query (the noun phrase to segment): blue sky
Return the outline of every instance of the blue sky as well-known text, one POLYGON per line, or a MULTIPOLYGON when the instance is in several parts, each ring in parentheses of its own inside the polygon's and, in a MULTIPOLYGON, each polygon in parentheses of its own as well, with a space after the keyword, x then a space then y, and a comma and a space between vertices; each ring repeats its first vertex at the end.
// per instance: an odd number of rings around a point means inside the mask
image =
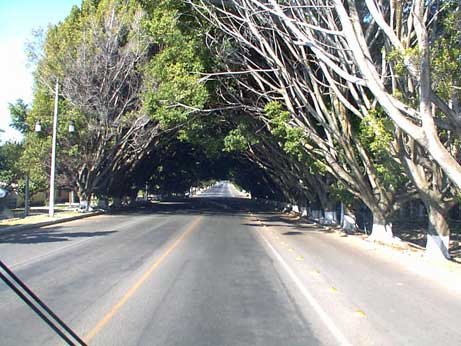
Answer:
POLYGON ((9 127, 10 119, 8 108, 8 103, 13 103, 16 99, 21 98, 30 103, 32 99, 32 79, 31 72, 26 66, 27 63, 24 51, 25 43, 31 36, 32 29, 45 28, 50 24, 55 24, 64 19, 70 12, 73 5, 80 5, 82 0, 0 0, 0 122, 0 129, 4 129, 5 133, 0 133, 0 141, 13 140, 20 140, 22 136, 9 127))

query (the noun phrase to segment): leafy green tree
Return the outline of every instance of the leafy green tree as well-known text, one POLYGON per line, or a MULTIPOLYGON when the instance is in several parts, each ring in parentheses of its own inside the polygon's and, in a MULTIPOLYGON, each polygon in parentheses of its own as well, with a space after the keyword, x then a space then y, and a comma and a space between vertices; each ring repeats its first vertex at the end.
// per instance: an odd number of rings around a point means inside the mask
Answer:
POLYGON ((144 156, 139 153, 148 152, 153 144, 153 139, 157 134, 157 123, 142 113, 141 94, 144 87, 143 80, 143 66, 154 53, 152 40, 144 31, 145 12, 133 1, 106 0, 108 1, 83 1, 82 6, 73 8, 69 16, 60 24, 49 29, 40 48, 43 54, 30 54, 38 57, 36 74, 36 91, 29 124, 39 120, 45 132, 38 136, 45 142, 50 135, 52 108, 51 88, 58 79, 60 88, 58 143, 60 151, 58 169, 66 177, 69 185, 78 187, 79 194, 82 201, 89 200, 93 193, 106 194, 111 183, 110 176, 119 171, 128 171, 144 156), (75 124, 76 134, 70 135, 65 130, 70 120, 75 124))
POLYGON ((174 126, 193 127, 196 116, 205 106, 208 100, 208 91, 204 83, 200 82, 201 74, 205 69, 208 51, 203 43, 203 34, 197 24, 193 22, 190 9, 182 2, 163 0, 143 3, 150 18, 145 22, 149 34, 155 41, 158 53, 154 55, 145 68, 147 91, 144 95, 144 106, 148 113, 155 119, 159 120, 165 128, 174 126))
POLYGON ((14 104, 10 103, 8 107, 10 114, 12 123, 9 126, 13 128, 24 134, 30 129, 27 123, 27 116, 29 111, 29 107, 22 99, 18 99, 14 104))
MULTIPOLYGON (((80 7, 74 6, 66 19, 58 25, 49 28, 45 35, 38 36, 38 44, 32 45, 28 55, 35 59, 36 69, 36 91, 33 105, 27 119, 29 127, 38 121, 42 124, 43 133, 29 139, 26 146, 38 141, 44 149, 50 136, 52 110, 51 95, 55 81, 59 80, 60 94, 59 108, 60 112, 58 170, 69 186, 77 186, 81 200, 88 200, 92 194, 107 196, 111 193, 119 193, 120 181, 134 181, 144 174, 138 174, 143 161, 150 159, 162 141, 169 141, 172 133, 177 135, 180 127, 183 134, 196 123, 197 112, 206 104, 208 93, 203 83, 199 83, 199 72, 203 71, 203 46, 195 26, 179 14, 186 9, 177 2, 162 1, 154 2, 142 2, 119 0, 107 0, 97 1, 85 0, 80 7), (64 128, 70 120, 74 123, 77 132, 70 136, 64 128)), ((49 161, 46 155, 41 157, 45 167, 49 161)), ((36 148, 25 148, 32 153, 36 148)))
POLYGON ((23 146, 20 144, 12 142, 6 142, 0 145, 0 182, 3 186, 8 188, 17 189, 19 181, 22 177, 22 173, 20 165, 18 164, 18 160, 22 154, 23 150, 23 146))

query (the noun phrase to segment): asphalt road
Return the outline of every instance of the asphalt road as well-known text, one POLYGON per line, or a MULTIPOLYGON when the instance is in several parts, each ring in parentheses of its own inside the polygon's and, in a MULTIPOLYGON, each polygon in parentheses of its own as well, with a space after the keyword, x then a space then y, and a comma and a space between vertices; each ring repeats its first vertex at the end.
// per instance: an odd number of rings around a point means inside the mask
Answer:
MULTIPOLYGON (((242 196, 235 188, 226 183, 220 183, 196 198, 185 201, 162 203, 123 213, 98 216, 49 227, 2 236, 0 240, 0 259, 6 263, 65 321, 90 345, 211 345, 330 345, 343 344, 366 345, 461 345, 461 301, 459 291, 444 287, 366 249, 360 249, 347 242, 313 230, 299 230, 250 200, 231 198, 242 196)), ((0 345, 63 345, 62 341, 21 301, 0 281, 0 345)))

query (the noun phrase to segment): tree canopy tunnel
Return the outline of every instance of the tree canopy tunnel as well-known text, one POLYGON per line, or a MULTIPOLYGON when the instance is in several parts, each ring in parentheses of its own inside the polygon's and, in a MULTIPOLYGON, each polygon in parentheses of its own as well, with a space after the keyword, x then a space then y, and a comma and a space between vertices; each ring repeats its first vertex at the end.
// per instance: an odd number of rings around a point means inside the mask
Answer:
POLYGON ((208 154, 204 148, 190 143, 175 139, 161 146, 137 164, 135 169, 115 176, 107 186, 107 190, 93 192, 100 199, 110 198, 117 203, 127 197, 131 200, 135 199, 139 191, 146 191, 150 194, 165 196, 183 196, 193 187, 198 187, 210 181, 229 180, 241 188, 250 193, 252 197, 279 200, 283 199, 282 187, 277 184, 263 168, 239 153, 223 151, 219 153, 208 154))
POLYGON ((152 193, 182 193, 195 184, 206 179, 231 179, 254 196, 306 206, 330 216, 334 216, 338 202, 342 202, 344 213, 352 217, 358 210, 368 210, 372 215, 372 236, 382 241, 393 241, 392 220, 411 201, 422 201, 428 216, 428 236, 446 258, 450 232, 446 212, 457 205, 461 183, 459 105, 459 21, 461 9, 456 1, 439 2, 315 1, 217 1, 197 0, 171 1, 85 0, 80 7, 75 6, 64 21, 37 36, 28 51, 36 70, 33 105, 24 115, 25 105, 17 104, 18 124, 26 132, 21 164, 37 184, 45 188, 49 169, 54 85, 59 85, 58 172, 68 185, 77 189, 82 200, 88 200, 93 194, 102 200, 110 198, 118 200, 148 186, 152 193), (70 136, 64 130, 67 121, 72 121, 78 131, 70 136), (38 136, 32 129, 39 122, 44 130, 38 136))

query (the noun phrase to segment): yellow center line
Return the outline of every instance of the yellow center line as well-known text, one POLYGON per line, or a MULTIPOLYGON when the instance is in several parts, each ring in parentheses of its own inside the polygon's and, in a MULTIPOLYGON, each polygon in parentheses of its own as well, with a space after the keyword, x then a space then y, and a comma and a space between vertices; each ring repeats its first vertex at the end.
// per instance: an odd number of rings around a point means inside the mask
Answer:
POLYGON ((149 277, 158 267, 172 252, 190 233, 194 230, 201 220, 203 216, 200 216, 191 223, 181 235, 175 241, 172 245, 168 247, 164 253, 160 256, 127 292, 123 296, 112 308, 96 325, 85 337, 84 340, 87 345, 102 329, 117 313, 125 304, 136 292, 149 277))

